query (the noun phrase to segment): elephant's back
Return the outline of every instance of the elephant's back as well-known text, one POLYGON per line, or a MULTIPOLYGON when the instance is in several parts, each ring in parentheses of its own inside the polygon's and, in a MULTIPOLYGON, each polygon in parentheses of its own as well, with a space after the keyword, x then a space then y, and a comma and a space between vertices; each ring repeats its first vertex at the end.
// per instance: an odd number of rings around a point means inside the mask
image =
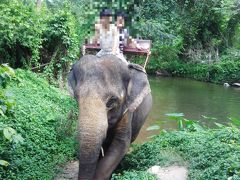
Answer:
POLYGON ((85 55, 81 57, 79 61, 82 62, 89 62, 87 63, 93 62, 98 60, 98 58, 94 55, 85 55))
POLYGON ((91 63, 89 64, 93 63, 108 62, 110 64, 115 63, 113 64, 118 64, 118 65, 122 64, 121 60, 116 56, 112 55, 107 55, 100 57, 98 57, 94 55, 84 55, 84 56, 80 58, 79 62, 86 63, 91 63))
POLYGON ((128 69, 128 65, 127 64, 122 62, 117 56, 111 55, 107 55, 100 57, 98 57, 94 55, 85 55, 79 61, 81 66, 90 67, 94 67, 102 69, 107 71, 110 70, 114 70, 116 74, 119 70, 123 71, 128 69))

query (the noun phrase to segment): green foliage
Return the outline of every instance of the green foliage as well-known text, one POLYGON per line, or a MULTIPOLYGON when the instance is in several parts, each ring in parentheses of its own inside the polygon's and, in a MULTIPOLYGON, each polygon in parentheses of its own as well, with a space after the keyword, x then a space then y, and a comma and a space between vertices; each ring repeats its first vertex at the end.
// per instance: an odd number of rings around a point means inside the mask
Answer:
MULTIPOLYGON (((0 67, 0 116, 6 117, 5 116, 5 115, 9 115, 12 110, 14 103, 14 102, 9 95, 9 93, 5 91, 5 89, 10 81, 15 77, 15 73, 13 69, 11 68, 6 64, 1 64, 0 67)), ((16 132, 16 130, 5 124, 1 122, 0 123, 0 139, 2 143, 0 145, 0 153, 8 146, 12 143, 16 144, 23 141, 24 140, 21 135, 16 132)), ((0 165, 3 166, 8 166, 10 162, 0 159, 0 165)))
POLYGON ((163 132, 159 135, 153 138, 153 140, 137 147, 135 147, 135 150, 125 157, 122 163, 122 169, 118 170, 126 175, 134 173, 137 171, 144 172, 149 168, 154 165, 167 166, 172 164, 187 165, 189 170, 189 178, 198 180, 203 179, 239 179, 240 177, 240 140, 240 130, 234 127, 224 127, 220 129, 209 129, 198 131, 183 131, 163 132))
POLYGON ((126 171, 126 172, 115 174, 113 174, 112 179, 115 180, 156 180, 158 179, 154 176, 146 172, 142 171, 132 171, 130 172, 126 171))
MULTIPOLYGON (((104 1, 101 3, 94 1, 93 5, 87 5, 81 0, 73 0, 71 1, 80 8, 87 7, 88 9, 84 8, 84 12, 79 11, 78 18, 83 20, 84 16, 87 20, 81 25, 86 33, 88 28, 92 32, 93 23, 98 15, 99 10, 103 7, 107 6, 115 10, 122 7, 128 14, 127 20, 133 37, 138 37, 152 40, 151 59, 147 67, 148 72, 152 73, 158 70, 165 70, 174 76, 192 77, 195 79, 220 83, 224 81, 234 81, 239 78, 238 71, 238 62, 229 62, 232 61, 239 61, 239 25, 239 20, 238 1, 222 0, 187 1, 178 1, 174 0, 168 1, 159 0, 139 1, 130 1, 125 4, 118 1, 104 1), (218 60, 223 60, 224 62, 217 63, 218 60), (237 65, 233 67, 231 63, 237 65), (184 64, 188 62, 191 64, 184 64)), ((140 57, 132 57, 134 63, 143 64, 145 59, 140 57)))
POLYGON ((4 160, 0 160, 0 165, 3 166, 8 166, 10 164, 8 162, 4 160))
POLYGON ((2 141, 3 136, 0 136, 0 157, 10 164, 6 167, 0 166, 0 179, 53 179, 58 164, 64 163, 69 160, 75 158, 75 136, 74 131, 76 114, 71 112, 77 112, 75 101, 64 92, 48 84, 47 81, 37 75, 30 72, 29 71, 17 70, 16 75, 19 81, 13 81, 7 86, 7 90, 13 92, 16 103, 14 108, 14 112, 12 116, 0 117, 1 122, 6 125, 4 141, 2 141), (17 137, 17 141, 25 140, 21 143, 14 143, 17 133, 21 134, 22 138, 17 137), (12 139, 11 143, 8 139, 12 139))
POLYGON ((229 119, 232 125, 237 127, 240 128, 240 119, 232 117, 230 118, 229 119))
MULTIPOLYGON (((215 64, 211 67, 199 65, 200 71, 191 69, 190 65, 184 66, 177 62, 212 62, 220 59, 227 60, 239 60, 239 38, 240 26, 238 21, 240 14, 238 10, 238 0, 226 0, 182 1, 175 1, 177 0, 165 1, 161 0, 153 1, 132 0, 127 2, 119 1, 86 1, 82 0, 50 1, 43 2, 40 10, 36 9, 35 1, 27 0, 23 1, 19 0, 3 0, 0 5, 1 9, 0 32, 0 62, 7 62, 14 67, 27 67, 36 70, 44 71, 50 82, 56 82, 55 78, 63 82, 70 65, 79 55, 79 46, 88 38, 93 34, 94 26, 101 8, 106 7, 112 8, 114 12, 122 8, 128 15, 126 24, 131 28, 131 36, 150 39, 153 41, 151 60, 147 67, 149 72, 153 72, 160 69, 170 71, 173 75, 194 73, 191 77, 198 79, 205 79, 212 82, 219 82, 222 78, 230 76, 215 77, 209 80, 209 75, 204 74, 212 68, 214 73, 215 64)), ((142 64, 144 62, 143 58, 135 58, 134 62, 142 64)), ((222 71, 217 68, 218 73, 223 73, 222 71)), ((223 74, 228 74, 227 69, 223 74)), ((230 72, 234 76, 239 76, 230 72)))
MULTIPOLYGON (((7 147, 20 143, 22 143, 24 140, 21 135, 17 133, 14 129, 8 126, 3 124, 4 123, 0 123, 0 130, 1 134, 0 138, 1 142, 0 147, 0 152, 6 151, 7 147)), ((8 166, 10 165, 8 161, 2 160, 0 158, 0 166, 8 166)))
MULTIPOLYGON (((173 0, 169 1, 155 0, 145 1, 140 3, 138 8, 135 9, 136 14, 133 16, 134 20, 133 25, 134 33, 145 39, 151 39, 153 43, 151 59, 147 67, 148 72, 152 73, 158 70, 163 70, 174 76, 178 76, 189 77, 200 80, 220 83, 224 81, 235 81, 239 79, 239 73, 238 62, 230 62, 239 60, 240 55, 238 46, 239 20, 238 1, 221 0, 189 1, 177 1, 173 0), (220 60, 225 61, 219 63, 214 61, 220 60)), ((142 64, 143 60, 139 58, 135 58, 134 62, 142 64)))
POLYGON ((154 46, 160 43, 162 46, 167 47, 167 50, 158 47, 156 52, 153 47, 153 51, 157 58, 152 58, 153 63, 151 65, 150 69, 157 68, 160 59, 167 62, 181 58, 180 59, 191 61, 213 61, 219 59, 219 52, 222 53, 228 48, 236 47, 235 38, 236 40, 239 27, 239 20, 240 14, 238 8, 238 0, 213 0, 195 1, 191 0, 187 1, 179 1, 173 0, 169 1, 157 0, 151 0, 149 1, 143 1, 135 10, 136 12, 134 24, 135 33, 139 33, 140 37, 152 39, 154 46), (171 57, 163 55, 173 54, 175 51, 175 56, 171 57))
POLYGON ((6 88, 7 83, 13 78, 15 77, 15 73, 13 69, 6 64, 1 64, 0 67, 0 87, 5 88, 6 88))
POLYGON ((0 63, 7 62, 13 67, 19 67, 32 68, 35 70, 43 70, 43 66, 47 75, 52 77, 65 76, 70 67, 70 63, 76 59, 79 53, 78 37, 76 28, 78 23, 69 6, 70 5, 65 4, 58 9, 49 9, 43 4, 41 10, 37 10, 35 3, 28 1, 24 2, 20 0, 14 0, 12 1, 8 0, 4 3, 0 3, 1 10, 0 15, 2 17, 0 21, 0 63))
POLYGON ((42 58, 41 64, 47 64, 44 68, 44 72, 50 79, 54 76, 54 79, 65 77, 68 72, 70 68, 70 64, 75 60, 76 60, 79 53, 78 36, 76 32, 77 23, 78 23, 76 19, 71 12, 71 8, 65 3, 61 8, 52 10, 53 12, 49 14, 46 25, 46 29, 43 33, 43 37, 45 40, 43 43, 42 54, 42 58))
MULTIPOLYGON (((224 60, 217 62, 208 64, 204 63, 184 63, 178 60, 167 62, 163 62, 157 66, 159 70, 164 70, 168 72, 171 76, 186 77, 192 78, 194 79, 208 82, 219 83, 229 82, 230 84, 236 82, 238 82, 240 78, 240 61, 238 60, 234 61, 230 60, 224 60)), ((158 69, 154 68, 149 71, 153 72, 158 69)))
POLYGON ((41 36, 44 28, 43 25, 43 20, 44 22, 43 16, 39 16, 39 15, 34 8, 33 4, 25 5, 19 0, 14 0, 12 1, 6 1, 6 3, 0 4, 0 10, 1 8, 0 16, 2 17, 0 21, 0 59, 1 63, 8 62, 11 66, 16 67, 27 66, 27 67, 35 65, 38 61, 40 57, 40 53, 39 51, 41 47, 43 40, 41 36))
POLYGON ((154 125, 149 127, 145 130, 147 131, 151 131, 158 130, 160 129, 160 126, 156 125, 154 125))
POLYGON ((0 116, 11 115, 13 113, 13 109, 15 104, 15 100, 13 98, 12 92, 11 94, 9 91, 6 91, 2 89, 0 89, 0 116))
POLYGON ((11 142, 20 143, 18 142, 23 142, 24 139, 23 139, 21 135, 17 134, 17 133, 13 128, 9 127, 5 127, 1 130, 3 130, 3 134, 6 139, 11 142))
POLYGON ((0 67, 0 116, 4 116, 5 114, 9 114, 12 110, 13 104, 14 106, 14 101, 11 97, 11 93, 10 93, 7 91, 5 89, 7 85, 10 81, 11 80, 15 77, 15 73, 13 69, 11 68, 6 64, 1 64, 0 67))
POLYGON ((169 119, 176 121, 177 121, 179 130, 183 130, 184 128, 184 124, 185 122, 187 126, 188 124, 187 125, 188 120, 184 118, 183 119, 184 115, 183 113, 175 113, 171 114, 167 114, 165 115, 169 117, 169 119))

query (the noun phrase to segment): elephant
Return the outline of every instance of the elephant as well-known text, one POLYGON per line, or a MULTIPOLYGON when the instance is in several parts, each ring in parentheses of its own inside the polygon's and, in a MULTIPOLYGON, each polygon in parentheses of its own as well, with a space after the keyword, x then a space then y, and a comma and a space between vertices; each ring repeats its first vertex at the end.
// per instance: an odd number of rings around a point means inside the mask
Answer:
POLYGON ((107 55, 100 58, 93 55, 85 55, 73 65, 68 75, 68 83, 73 95, 77 102, 79 110, 79 115, 77 129, 77 140, 79 143, 79 167, 78 180, 104 180, 109 179, 116 168, 127 152, 130 145, 136 138, 148 115, 152 106, 152 97, 147 75, 144 70, 140 65, 132 64, 126 64, 116 57, 112 55, 107 55))

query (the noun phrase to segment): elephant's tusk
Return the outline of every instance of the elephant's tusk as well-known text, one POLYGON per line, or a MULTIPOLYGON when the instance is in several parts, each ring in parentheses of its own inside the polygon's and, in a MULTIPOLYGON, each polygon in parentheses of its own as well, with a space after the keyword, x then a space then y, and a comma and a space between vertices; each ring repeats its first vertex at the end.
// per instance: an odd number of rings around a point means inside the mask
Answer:
POLYGON ((126 108, 123 114, 123 116, 128 112, 128 108, 126 108))
POLYGON ((103 147, 101 147, 101 152, 103 158, 104 156, 104 151, 103 147))

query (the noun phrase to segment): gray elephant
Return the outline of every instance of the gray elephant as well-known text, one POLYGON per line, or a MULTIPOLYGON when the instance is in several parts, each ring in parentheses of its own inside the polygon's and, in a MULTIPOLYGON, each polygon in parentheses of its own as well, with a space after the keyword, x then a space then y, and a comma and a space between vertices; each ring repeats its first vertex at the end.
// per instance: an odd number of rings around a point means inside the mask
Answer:
POLYGON ((100 58, 90 55, 82 57, 79 61, 74 64, 69 74, 68 82, 78 103, 79 109, 78 131, 79 151, 79 172, 78 179, 91 180, 102 180, 109 179, 112 173, 127 152, 131 142, 135 140, 145 120, 151 109, 152 103, 152 98, 149 84, 146 73, 140 66, 132 64, 128 65, 115 57, 110 55, 100 58))

